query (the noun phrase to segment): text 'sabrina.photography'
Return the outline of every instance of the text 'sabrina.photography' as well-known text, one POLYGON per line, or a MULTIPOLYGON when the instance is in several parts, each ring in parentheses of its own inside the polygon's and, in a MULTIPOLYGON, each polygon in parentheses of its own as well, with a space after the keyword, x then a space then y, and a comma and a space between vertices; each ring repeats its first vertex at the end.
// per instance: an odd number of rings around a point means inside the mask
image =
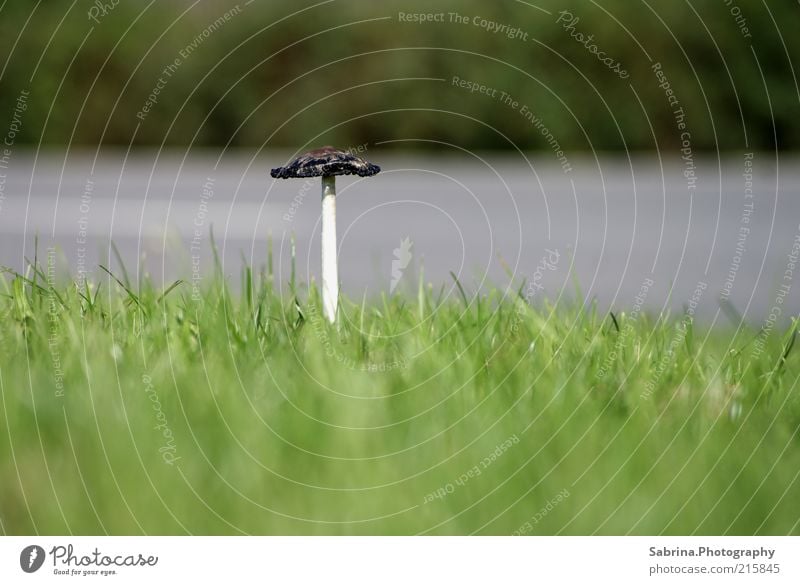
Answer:
POLYGON ((310 0, 0 0, 0 583, 148 583, 203 582, 324 583, 800 583, 800 41, 798 0, 310 0))

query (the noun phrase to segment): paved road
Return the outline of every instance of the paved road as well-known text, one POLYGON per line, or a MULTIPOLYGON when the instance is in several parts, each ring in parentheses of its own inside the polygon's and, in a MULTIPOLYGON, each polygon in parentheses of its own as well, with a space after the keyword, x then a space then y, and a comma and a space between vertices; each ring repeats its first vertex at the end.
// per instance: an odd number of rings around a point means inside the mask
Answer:
MULTIPOLYGON (((723 295, 754 324, 764 319, 776 305, 784 318, 800 310, 800 267, 793 273, 800 218, 800 166, 797 159, 783 158, 778 165, 773 154, 754 154, 751 170, 744 155, 696 161, 695 182, 686 176, 683 160, 660 161, 654 156, 572 159, 569 173, 545 156, 453 156, 407 157, 392 155, 374 147, 368 157, 382 166, 384 172, 370 179, 339 178, 338 206, 340 273, 344 294, 358 298, 391 290, 393 252, 408 238, 412 257, 396 287, 415 289, 420 265, 424 263, 425 279, 452 292, 451 270, 457 273, 469 292, 492 284, 508 286, 506 268, 538 285, 525 289, 533 300, 574 298, 577 281, 585 299, 596 298, 601 306, 631 309, 637 302, 656 312, 667 306, 681 311, 695 295, 700 316, 714 318, 723 295), (790 287, 779 305, 781 285, 790 287)), ((298 271, 303 281, 319 273, 319 181, 272 181, 268 168, 284 163, 289 153, 228 152, 220 161, 218 152, 164 153, 106 151, 94 161, 94 153, 15 152, 0 182, 0 264, 21 268, 24 256, 33 257, 34 234, 40 234, 40 257, 48 245, 57 245, 62 268, 98 276, 96 264, 110 262, 108 242, 113 238, 132 272, 140 264, 158 281, 182 277, 191 281, 193 260, 200 264, 195 278, 207 275, 210 261, 209 229, 212 224, 223 255, 225 271, 236 285, 243 257, 257 266, 265 262, 268 234, 273 234, 279 276, 285 281, 289 273, 289 234, 295 233, 298 271)))

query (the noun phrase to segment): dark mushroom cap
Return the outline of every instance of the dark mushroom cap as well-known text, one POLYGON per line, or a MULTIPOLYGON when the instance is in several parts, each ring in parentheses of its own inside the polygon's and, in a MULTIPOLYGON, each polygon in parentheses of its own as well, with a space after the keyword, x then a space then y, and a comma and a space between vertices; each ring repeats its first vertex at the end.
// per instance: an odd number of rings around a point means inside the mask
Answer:
POLYGON ((380 171, 380 167, 344 151, 326 146, 301 155, 286 166, 272 169, 270 174, 274 178, 279 178, 283 179, 322 176, 349 175, 356 175, 364 177, 375 175, 380 171))

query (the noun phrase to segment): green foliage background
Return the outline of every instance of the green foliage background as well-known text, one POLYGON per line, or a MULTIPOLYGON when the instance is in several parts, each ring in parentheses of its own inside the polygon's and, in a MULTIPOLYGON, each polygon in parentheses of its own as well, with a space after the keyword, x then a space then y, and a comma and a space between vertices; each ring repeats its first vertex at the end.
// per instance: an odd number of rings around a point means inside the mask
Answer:
POLYGON ((333 0, 319 4, 294 1, 237 0, 241 12, 202 41, 168 81, 145 121, 136 118, 165 67, 198 35, 237 3, 233 0, 136 2, 122 0, 95 24, 86 16, 94 3, 87 0, 7 0, 0 10, 0 128, 10 120, 20 90, 30 91, 25 125, 16 142, 38 144, 297 146, 301 143, 352 145, 368 140, 429 139, 482 149, 547 148, 546 139, 512 109, 489 97, 465 92, 449 83, 455 75, 504 91, 535 112, 566 150, 676 148, 680 142, 672 113, 652 71, 651 61, 660 61, 686 113, 694 149, 708 150, 797 148, 800 143, 799 97, 796 65, 800 43, 793 30, 800 16, 800 6, 792 0, 738 3, 751 38, 745 37, 724 0, 693 0, 655 3, 647 0, 450 2, 333 0), (471 25, 398 23, 398 12, 454 12, 523 28, 529 41, 513 40, 471 25), (574 30, 594 37, 594 43, 630 71, 630 79, 621 80, 555 22, 561 9, 581 18, 574 30))

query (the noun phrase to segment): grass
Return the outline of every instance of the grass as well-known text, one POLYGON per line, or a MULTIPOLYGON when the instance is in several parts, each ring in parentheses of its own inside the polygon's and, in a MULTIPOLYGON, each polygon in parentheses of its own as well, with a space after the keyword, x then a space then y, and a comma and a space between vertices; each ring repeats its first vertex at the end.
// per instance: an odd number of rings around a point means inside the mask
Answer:
POLYGON ((471 298, 457 282, 440 292, 429 288, 372 302, 343 300, 339 327, 324 322, 316 287, 276 291, 270 273, 243 270, 243 294, 233 295, 219 272, 198 292, 182 281, 160 290, 146 279, 133 283, 124 270, 109 270, 94 284, 57 283, 36 261, 24 276, 7 271, 0 280, 0 528, 4 534, 417 534, 776 534, 799 533, 800 415, 800 352, 793 350, 794 330, 703 330, 683 315, 599 314, 592 306, 530 307, 516 290, 471 298))

